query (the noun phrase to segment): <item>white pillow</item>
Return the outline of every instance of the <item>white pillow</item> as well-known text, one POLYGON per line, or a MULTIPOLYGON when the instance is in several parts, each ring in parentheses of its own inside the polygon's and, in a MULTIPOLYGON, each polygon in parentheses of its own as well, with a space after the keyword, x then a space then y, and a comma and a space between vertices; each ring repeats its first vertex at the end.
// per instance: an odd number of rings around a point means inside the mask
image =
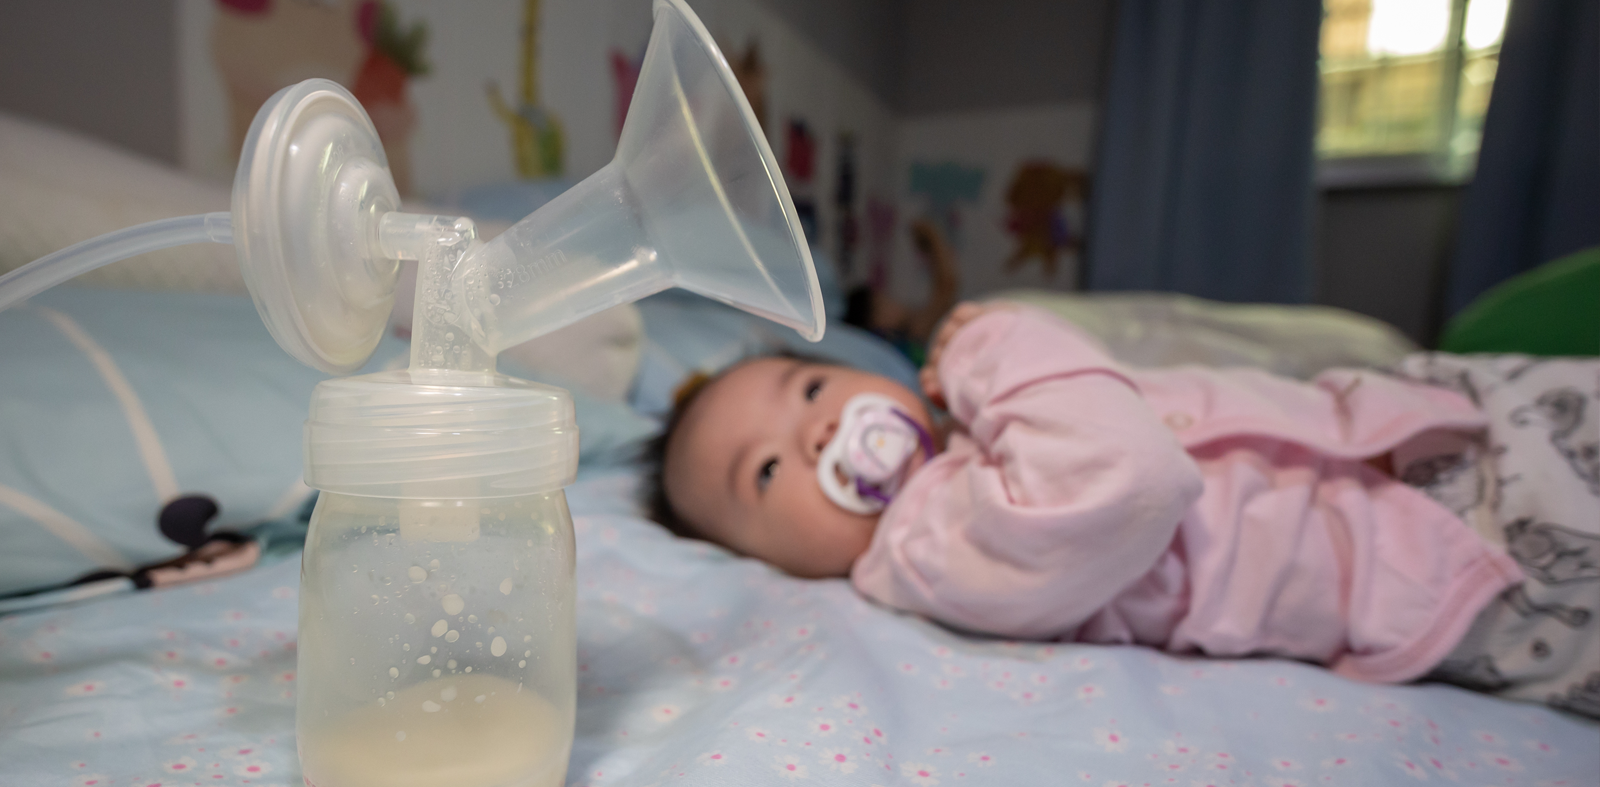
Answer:
POLYGON ((1067 294, 1036 290, 1019 290, 997 294, 990 299, 1024 302, 1052 311, 1100 339, 1115 359, 1131 365, 1153 367, 1187 364, 1254 367, 1306 380, 1328 367, 1391 367, 1419 347, 1387 323, 1338 308, 1324 306, 1225 303, 1172 293, 1128 292, 1067 294))
MULTIPOLYGON (((162 219, 230 209, 229 185, 202 180, 165 165, 66 130, 0 113, 0 275, 74 243, 141 223, 162 219)), ((242 293, 246 291, 231 245, 197 244, 158 251, 114 263, 74 279, 75 284, 121 288, 242 293)))

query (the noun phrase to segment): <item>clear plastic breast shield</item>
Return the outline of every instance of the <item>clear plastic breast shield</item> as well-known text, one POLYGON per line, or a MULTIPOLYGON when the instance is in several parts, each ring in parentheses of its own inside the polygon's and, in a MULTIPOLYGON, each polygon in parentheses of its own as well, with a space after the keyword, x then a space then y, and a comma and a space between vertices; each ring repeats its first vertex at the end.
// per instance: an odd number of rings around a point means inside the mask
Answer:
POLYGON ((562 490, 577 472, 577 432, 567 392, 497 375, 494 358, 499 351, 602 310, 672 287, 685 288, 784 324, 815 341, 825 327, 816 273, 776 161, 722 54, 684 0, 655 0, 655 25, 614 161, 487 244, 467 219, 402 213, 381 145, 366 113, 345 89, 327 80, 309 80, 282 90, 261 109, 246 138, 229 212, 152 222, 78 244, 0 277, 0 310, 94 267, 155 249, 195 242, 232 242, 258 310, 277 342, 300 361, 333 374, 347 374, 367 362, 386 328, 401 260, 419 261, 411 366, 407 370, 327 380, 316 388, 306 426, 306 481, 321 492, 303 559, 297 710, 298 743, 307 781, 325 787, 373 784, 560 785, 572 739, 576 684, 572 529, 562 490))

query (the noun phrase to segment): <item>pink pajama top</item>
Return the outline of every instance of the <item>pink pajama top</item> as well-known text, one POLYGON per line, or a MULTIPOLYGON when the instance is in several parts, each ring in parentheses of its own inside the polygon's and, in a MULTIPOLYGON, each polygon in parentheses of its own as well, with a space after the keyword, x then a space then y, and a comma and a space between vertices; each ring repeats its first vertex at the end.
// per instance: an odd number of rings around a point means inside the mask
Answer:
POLYGON ((961 425, 942 452, 916 472, 882 515, 870 547, 854 564, 851 580, 862 593, 887 605, 923 614, 959 628, 1008 637, 1141 644, 1218 656, 1274 654, 1329 664, 1341 674, 1370 681, 1399 682, 1420 677, 1448 654, 1491 598, 1523 577, 1513 561, 1424 494, 1361 463, 1431 429, 1481 430, 1486 422, 1474 405, 1450 392, 1359 370, 1331 370, 1309 384, 1248 370, 1192 368, 1125 370, 1076 328, 1042 312, 1021 309, 986 313, 960 330, 947 347, 939 372, 951 413, 961 425))

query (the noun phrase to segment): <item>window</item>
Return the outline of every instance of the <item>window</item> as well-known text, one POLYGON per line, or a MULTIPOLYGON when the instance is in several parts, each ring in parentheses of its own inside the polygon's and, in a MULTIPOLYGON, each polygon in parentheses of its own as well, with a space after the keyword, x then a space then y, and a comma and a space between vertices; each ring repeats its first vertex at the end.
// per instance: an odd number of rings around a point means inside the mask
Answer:
POLYGON ((1320 181, 1325 185, 1372 185, 1409 182, 1459 182, 1469 177, 1475 164, 1483 120, 1496 70, 1510 0, 1325 0, 1321 38, 1321 89, 1317 138, 1320 181))

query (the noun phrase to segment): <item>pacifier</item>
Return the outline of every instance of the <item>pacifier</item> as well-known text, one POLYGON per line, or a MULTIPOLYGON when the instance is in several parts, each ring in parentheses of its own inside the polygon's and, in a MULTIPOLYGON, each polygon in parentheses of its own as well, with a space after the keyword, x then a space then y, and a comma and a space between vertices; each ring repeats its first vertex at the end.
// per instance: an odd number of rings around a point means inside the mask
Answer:
POLYGON ((839 428, 822 452, 818 464, 818 481, 825 495, 836 504, 853 513, 872 514, 882 511, 902 485, 911 457, 920 449, 926 459, 934 455, 932 437, 896 401, 882 394, 863 393, 851 398, 841 413, 839 428))

